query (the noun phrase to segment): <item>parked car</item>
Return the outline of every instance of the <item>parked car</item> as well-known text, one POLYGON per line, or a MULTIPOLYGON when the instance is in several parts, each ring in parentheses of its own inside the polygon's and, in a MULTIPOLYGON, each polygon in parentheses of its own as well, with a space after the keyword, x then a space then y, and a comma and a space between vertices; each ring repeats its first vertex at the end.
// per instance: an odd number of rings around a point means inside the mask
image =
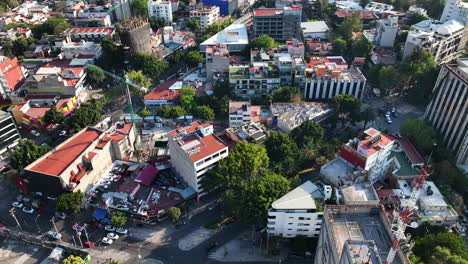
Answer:
POLYGON ((16 201, 21 202, 23 201, 24 196, 20 194, 21 195, 19 195, 16 197, 16 201))
POLYGON ((7 171, 11 170, 11 168, 6 166, 0 166, 0 173, 9 172, 7 171))
POLYGON ((54 216, 58 218, 63 220, 67 218, 66 217, 67 215, 63 212, 55 212, 54 216))
POLYGON ((111 225, 106 225, 105 228, 105 230, 111 232, 115 232, 116 228, 111 225))
POLYGON ((102 239, 102 243, 107 244, 109 245, 113 243, 113 240, 107 237, 105 237, 102 239))
POLYGON ((115 233, 109 233, 108 232, 107 237, 111 239, 116 240, 119 238, 119 237, 120 236, 115 233))
POLYGON ((208 252, 214 249, 218 246, 218 243, 216 242, 212 242, 211 245, 210 243, 206 249, 208 252))
POLYGON ((22 210, 24 213, 29 213, 30 214, 34 213, 34 209, 32 208, 23 207, 22 210))
POLYGON ((117 228, 116 231, 118 233, 122 235, 127 235, 128 233, 128 229, 127 229, 120 227, 121 228, 117 228))
POLYGON ((34 130, 31 130, 30 133, 35 136, 38 137, 42 136, 41 135, 38 131, 34 130))
POLYGON ((56 198, 57 197, 51 196, 47 196, 47 199, 52 200, 54 200, 55 202, 56 198))
POLYGON ((390 117, 390 111, 387 111, 385 115, 386 118, 390 117))
POLYGON ((21 209, 22 207, 23 209, 23 204, 20 202, 13 202, 12 205, 13 207, 21 209))
POLYGON ((392 124, 392 121, 390 117, 388 117, 387 116, 386 121, 388 124, 392 124))
POLYGON ((53 231, 49 231, 47 234, 48 236, 55 239, 59 239, 61 238, 61 234, 53 231))
POLYGON ((90 241, 84 241, 84 243, 83 243, 85 247, 91 248, 94 247, 95 243, 90 241))
POLYGON ((22 200, 24 203, 27 203, 31 201, 31 199, 25 196, 24 196, 22 200))
POLYGON ((67 132, 65 131, 67 130, 62 130, 61 132, 60 130, 59 136, 65 136, 67 132))
POLYGON ((392 112, 392 116, 396 118, 398 117, 398 115, 396 111, 394 112, 392 112))

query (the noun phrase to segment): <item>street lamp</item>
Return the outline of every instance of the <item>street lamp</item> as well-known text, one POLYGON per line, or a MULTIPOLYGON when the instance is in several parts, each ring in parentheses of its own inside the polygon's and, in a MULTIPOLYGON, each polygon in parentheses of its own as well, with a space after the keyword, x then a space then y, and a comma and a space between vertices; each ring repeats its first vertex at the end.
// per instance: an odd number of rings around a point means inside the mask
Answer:
POLYGON ((40 215, 39 213, 35 219, 35 223, 38 229, 38 234, 42 233, 41 232, 41 230, 38 224, 37 220, 40 216, 40 215))
POLYGON ((15 208, 11 208, 9 211, 11 216, 13 217, 17 224, 20 229, 21 231, 22 229, 22 228, 19 222, 14 213, 15 212, 15 208))

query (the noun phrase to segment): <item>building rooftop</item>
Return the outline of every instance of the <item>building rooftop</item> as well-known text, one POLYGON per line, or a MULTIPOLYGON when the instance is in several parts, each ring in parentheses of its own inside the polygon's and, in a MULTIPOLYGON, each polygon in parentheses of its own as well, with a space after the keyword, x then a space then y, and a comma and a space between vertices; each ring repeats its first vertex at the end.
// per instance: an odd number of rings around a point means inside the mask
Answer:
POLYGON ((272 116, 278 117, 276 118, 288 124, 291 129, 295 128, 301 124, 305 121, 310 120, 322 121, 332 110, 329 106, 323 103, 311 102, 304 102, 300 103, 273 103, 270 108, 272 116))
POLYGON ((339 10, 335 12, 335 15, 339 18, 345 18, 349 16, 353 13, 356 12, 360 12, 362 17, 362 19, 371 20, 375 19, 379 19, 375 11, 363 10, 339 10))
POLYGON ((166 81, 159 85, 144 96, 144 100, 173 100, 179 96, 180 90, 182 87, 183 81, 181 80, 168 80, 170 81, 166 81))
POLYGON ((241 44, 246 45, 250 42, 248 42, 247 28, 245 24, 231 24, 231 25, 214 35, 202 43, 200 45, 213 45, 218 43, 230 45, 241 44))
MULTIPOLYGON (((357 250, 358 255, 352 254, 351 255, 355 264, 361 264, 363 259, 370 257, 364 254, 364 251, 360 251, 358 247, 352 246, 360 243, 368 249, 375 246, 375 252, 379 255, 374 257, 372 263, 383 264, 382 260, 386 259, 392 244, 392 238, 390 229, 382 207, 378 205, 369 205, 365 206, 359 205, 326 205, 325 212, 327 216, 328 224, 339 259, 342 257, 343 249, 347 250, 345 244, 348 243, 349 249, 353 252, 357 250)), ((408 262, 403 262, 397 254, 392 264, 410 263, 408 262)))
POLYGON ((312 209, 316 209, 315 198, 323 198, 323 195, 319 188, 316 185, 309 181, 307 181, 289 192, 277 200, 272 203, 271 207, 277 210, 300 209, 305 209, 303 210, 312 209))
POLYGON ((373 187, 370 183, 366 183, 362 184, 354 184, 347 187, 341 188, 342 196, 343 194, 344 203, 349 205, 352 204, 379 204, 379 200, 377 195, 373 187))
POLYGON ((357 264, 366 263, 370 264, 379 263, 383 263, 378 252, 378 249, 374 241, 354 240, 345 240, 344 250, 348 251, 347 255, 351 257, 351 262, 357 264))
POLYGON ((408 159, 404 152, 398 152, 392 151, 392 152, 389 157, 390 158, 394 157, 398 162, 400 168, 396 168, 393 172, 396 176, 401 177, 409 177, 413 178, 417 176, 419 173, 419 168, 415 168, 411 166, 411 164, 408 159))
POLYGON ((99 33, 103 33, 110 36, 111 35, 115 32, 115 28, 107 27, 91 27, 89 28, 70 28, 68 29, 63 33, 68 34, 88 34, 99 33))
POLYGON ((21 69, 21 67, 17 58, 15 57, 11 59, 8 58, 3 56, 0 56, 0 70, 4 77, 11 91, 14 91, 18 89, 23 85, 25 81, 25 77, 21 69))
POLYGON ((302 22, 300 25, 303 33, 307 33, 324 32, 328 32, 329 30, 328 26, 327 25, 324 21, 314 21, 312 22, 302 22))
POLYGON ((46 154, 37 161, 25 168, 25 170, 33 171, 54 176, 58 176, 69 166, 97 139, 104 133, 102 131, 89 127, 84 129, 46 154))
POLYGON ((373 128, 368 129, 363 132, 370 137, 362 141, 355 139, 350 142, 346 145, 352 148, 365 157, 371 156, 382 149, 394 142, 394 140, 377 130, 373 128))
POLYGON ((203 123, 200 121, 194 121, 189 126, 180 128, 169 132, 167 135, 173 137, 173 139, 188 156, 193 162, 201 160, 207 157, 228 147, 220 138, 213 134, 213 128, 212 124, 208 123, 203 123))

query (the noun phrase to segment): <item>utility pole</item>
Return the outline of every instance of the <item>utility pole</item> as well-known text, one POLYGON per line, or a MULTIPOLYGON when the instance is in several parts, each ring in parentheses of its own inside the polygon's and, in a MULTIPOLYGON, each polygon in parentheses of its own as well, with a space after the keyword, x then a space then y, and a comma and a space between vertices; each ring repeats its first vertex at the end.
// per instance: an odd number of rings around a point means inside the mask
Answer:
POLYGON ((83 248, 83 244, 81 238, 81 232, 80 232, 76 230, 75 230, 78 237, 79 243, 80 241, 81 248, 83 248))
POLYGON ((83 227, 87 241, 89 242, 89 238, 86 230, 87 223, 86 225, 85 223, 83 227))
POLYGON ((37 222, 37 220, 40 216, 40 215, 39 213, 35 219, 35 223, 38 229, 38 232, 40 235, 41 231, 41 230, 37 222))
MULTIPOLYGON (((58 230, 55 223, 55 216, 53 216, 51 220, 52 223, 54 227, 56 233, 59 234, 58 230)), ((61 238, 61 235, 60 237, 60 241, 63 242, 61 238)))
POLYGON ((13 217, 17 224, 20 229, 21 231, 22 229, 22 228, 19 222, 14 213, 15 211, 15 209, 13 208, 11 208, 10 211, 9 210, 11 216, 13 217))

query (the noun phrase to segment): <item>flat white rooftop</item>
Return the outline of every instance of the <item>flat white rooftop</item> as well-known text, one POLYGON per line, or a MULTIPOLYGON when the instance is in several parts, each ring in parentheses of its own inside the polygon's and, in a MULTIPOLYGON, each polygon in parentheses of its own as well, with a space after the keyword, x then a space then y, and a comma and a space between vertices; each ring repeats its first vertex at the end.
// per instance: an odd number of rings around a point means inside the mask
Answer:
POLYGON ((301 185, 297 187, 274 202, 272 204, 272 208, 278 210, 285 209, 316 209, 314 197, 320 197, 321 193, 318 187, 310 181, 307 181, 301 185))
POLYGON ((243 45, 248 45, 248 40, 247 29, 245 24, 232 24, 226 28, 200 44, 203 46, 209 45, 213 45, 218 43, 230 45, 238 44, 243 45))

